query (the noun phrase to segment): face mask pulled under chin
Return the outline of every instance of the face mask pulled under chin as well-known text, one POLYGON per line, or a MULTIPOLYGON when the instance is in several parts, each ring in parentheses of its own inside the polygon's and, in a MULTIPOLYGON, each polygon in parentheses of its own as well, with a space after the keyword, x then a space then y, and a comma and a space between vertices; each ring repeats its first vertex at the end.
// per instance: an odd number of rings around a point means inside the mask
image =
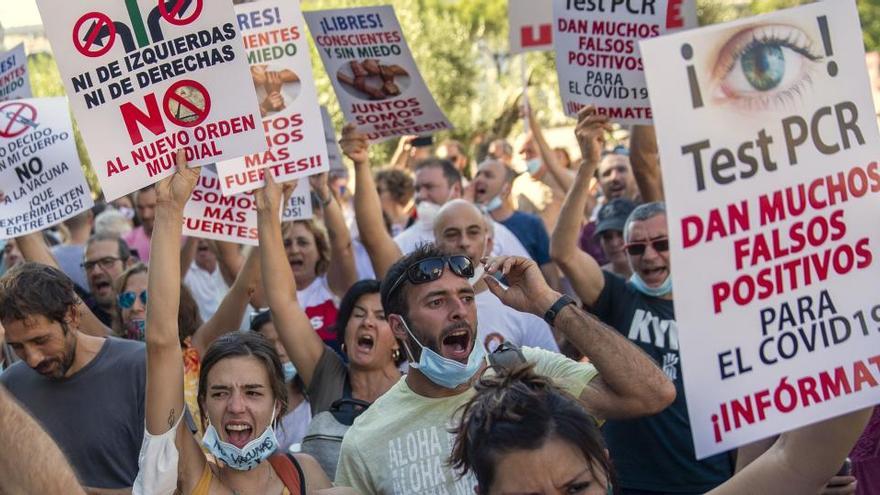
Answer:
POLYGON ((481 207, 485 212, 490 213, 496 210, 502 206, 502 199, 500 194, 495 196, 488 202, 481 207))
POLYGON ((240 448, 230 443, 222 441, 213 425, 209 422, 202 439, 202 443, 214 457, 233 469, 241 471, 248 471, 253 469, 273 454, 279 446, 272 424, 274 423, 276 410, 273 408, 272 418, 263 433, 240 448))
POLYGON ((429 348, 422 345, 410 330, 405 320, 401 317, 401 321, 409 336, 421 347, 421 355, 418 363, 413 362, 411 355, 410 367, 419 371, 435 384, 448 389, 454 389, 470 380, 482 366, 485 356, 485 349, 478 341, 474 341, 466 364, 446 358, 429 348))

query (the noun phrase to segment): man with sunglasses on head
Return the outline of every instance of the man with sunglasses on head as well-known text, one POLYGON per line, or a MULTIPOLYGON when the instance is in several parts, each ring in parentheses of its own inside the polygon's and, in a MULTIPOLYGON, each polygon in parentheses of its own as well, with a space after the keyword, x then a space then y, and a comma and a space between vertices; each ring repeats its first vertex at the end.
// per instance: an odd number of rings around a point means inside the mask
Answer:
POLYGON ((146 379, 145 346, 140 342, 89 335, 82 330, 87 311, 82 310, 72 282, 60 269, 28 261, 18 266, 0 278, 0 321, 6 332, 6 340, 20 360, 0 375, 0 381, 44 428, 67 456, 78 477, 91 493, 111 494, 129 493, 138 471, 138 458, 144 430, 144 396, 146 379))
MULTIPOLYGON (((472 493, 476 481, 470 476, 460 479, 447 464, 452 444, 450 428, 456 421, 456 411, 473 396, 472 383, 487 367, 485 349, 477 340, 477 313, 473 284, 476 269, 468 255, 448 255, 430 243, 415 250, 390 267, 381 285, 381 300, 390 325, 410 362, 410 372, 366 410, 344 437, 336 484, 350 486, 364 494, 421 493, 472 493)), ((577 307, 570 298, 550 289, 534 260, 517 257, 498 257, 485 261, 485 273, 504 275, 510 286, 506 287, 491 276, 482 277, 491 292, 510 308, 540 316, 590 357, 591 364, 577 363, 553 352, 529 347, 505 352, 515 366, 525 360, 580 400, 596 418, 629 418, 658 412, 674 399, 674 387, 651 360, 623 337, 577 307)))
POLYGON ((675 385, 677 396, 671 406, 658 414, 638 419, 608 421, 602 430, 619 478, 620 493, 628 495, 677 494, 701 494, 709 491, 732 476, 732 461, 727 453, 696 461, 682 380, 678 335, 673 304, 667 220, 664 202, 652 202, 638 206, 628 216, 623 226, 624 251, 632 272, 628 279, 602 269, 594 257, 578 248, 576 234, 586 202, 590 180, 602 157, 606 131, 610 130, 608 118, 597 114, 595 107, 589 106, 579 112, 576 134, 583 153, 584 161, 567 196, 557 225, 551 239, 551 256, 568 278, 584 305, 601 320, 621 333, 651 357, 675 385))

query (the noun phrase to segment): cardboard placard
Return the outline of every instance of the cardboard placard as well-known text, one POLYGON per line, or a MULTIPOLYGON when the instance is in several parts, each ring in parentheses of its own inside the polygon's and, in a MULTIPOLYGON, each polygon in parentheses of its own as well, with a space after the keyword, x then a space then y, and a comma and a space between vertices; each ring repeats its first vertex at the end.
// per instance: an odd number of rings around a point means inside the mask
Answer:
POLYGON ((407 135, 426 135, 453 127, 437 105, 418 70, 392 7, 381 6, 306 12, 304 15, 347 122, 355 123, 359 131, 367 135, 369 142, 375 143, 407 135))
POLYGON ((806 6, 642 42, 647 80, 654 98, 653 104, 667 206, 675 302, 684 382, 697 456, 701 458, 785 431, 880 402, 880 299, 874 288, 880 277, 878 208, 880 204, 880 139, 869 87, 858 15, 854 2, 818 2, 806 6))
POLYGON ((697 26, 696 0, 650 0, 630 2, 599 2, 583 0, 553 0, 554 29, 553 36, 563 108, 567 116, 575 116, 580 108, 589 104, 595 105, 600 114, 606 115, 619 124, 651 124, 652 110, 645 81, 643 61, 638 44, 640 40, 655 37, 674 30, 697 26))
POLYGON ((66 98, 53 98, 16 100, 0 103, 0 193, 0 239, 7 239, 46 229, 92 207, 93 201, 79 161, 66 98))
POLYGON ((548 51, 553 49, 553 3, 549 0, 508 0, 509 36, 509 48, 511 54, 517 54, 529 51, 548 51))
POLYGON ((278 182, 286 182, 293 179, 327 171, 329 167, 324 140, 323 128, 312 71, 305 24, 298 2, 283 2, 279 0, 266 0, 235 5, 238 25, 241 31, 250 68, 250 73, 260 104, 262 123, 268 150, 216 164, 224 194, 233 194, 255 189, 264 185, 263 174, 268 170, 278 182))
POLYGON ((228 3, 198 0, 95 0, 88 2, 59 2, 52 0, 38 0, 38 6, 76 117, 106 198, 111 200, 155 182, 174 172, 175 149, 184 148, 191 166, 199 166, 266 149, 265 135, 261 127, 257 101, 232 8, 228 3))
POLYGON ((25 53, 24 44, 21 43, 9 51, 0 55, 0 102, 16 99, 22 99, 31 98, 32 94, 28 76, 27 63, 27 58, 25 53))

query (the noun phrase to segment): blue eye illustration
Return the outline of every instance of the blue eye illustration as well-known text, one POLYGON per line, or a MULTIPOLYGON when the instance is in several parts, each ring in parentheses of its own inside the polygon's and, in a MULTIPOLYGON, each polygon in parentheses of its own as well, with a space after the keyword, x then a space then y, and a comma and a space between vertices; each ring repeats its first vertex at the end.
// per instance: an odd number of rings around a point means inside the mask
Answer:
POLYGON ((783 108, 804 95, 804 91, 812 85, 812 74, 822 57, 814 54, 813 41, 806 33, 796 27, 784 25, 764 25, 745 28, 730 38, 720 50, 713 72, 713 80, 716 86, 713 95, 715 102, 721 104, 733 104, 746 111, 761 111, 783 108))

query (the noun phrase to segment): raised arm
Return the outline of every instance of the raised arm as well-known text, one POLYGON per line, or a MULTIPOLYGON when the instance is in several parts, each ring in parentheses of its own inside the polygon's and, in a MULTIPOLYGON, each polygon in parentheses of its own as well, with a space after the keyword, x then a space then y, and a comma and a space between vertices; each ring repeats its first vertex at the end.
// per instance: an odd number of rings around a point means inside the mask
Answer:
POLYGON ((0 493, 61 493, 80 495, 85 493, 63 453, 48 434, 25 411, 1 385, 0 387, 0 443, 7 452, 0 457, 0 493))
POLYGON ((630 139, 630 160, 634 176, 639 189, 642 200, 645 203, 664 200, 661 170, 659 160, 659 155, 654 126, 637 125, 632 128, 630 139))
POLYGON ((244 266, 245 258, 240 245, 232 242, 224 241, 213 241, 212 244, 218 259, 218 264, 222 275, 226 283, 231 286, 237 278, 244 266))
POLYGON ((315 368, 324 351, 324 344, 312 327, 309 319, 298 302, 296 295, 297 290, 295 280, 284 251, 281 231, 280 210, 282 193, 279 185, 267 173, 265 186, 256 192, 256 197, 261 256, 261 267, 265 297, 271 311, 273 323, 286 352, 306 385, 311 383, 315 368))
POLYGON ((604 132, 610 129, 607 118, 598 114, 593 106, 587 106, 578 113, 578 122, 575 132, 580 145, 584 161, 577 173, 573 185, 567 194, 550 241, 550 256, 566 276, 580 299, 589 306, 595 303, 604 286, 604 277, 600 266, 593 257, 579 248, 578 239, 581 229, 584 210, 588 201, 589 185, 600 160, 605 141, 604 132))
POLYGON ((353 283, 357 282, 357 273, 352 244, 351 235, 349 231, 340 205, 330 189, 328 183, 327 172, 309 177, 310 185, 317 195, 323 206, 324 216, 324 221, 329 237, 331 253, 330 258, 330 264, 327 274, 328 284, 331 290, 337 297, 341 298, 353 283))
POLYGON ((242 320, 251 295, 255 290, 259 281, 260 263, 260 249, 252 249, 249 253, 241 270, 230 288, 224 296, 215 312, 210 319, 197 329, 192 338, 192 342, 199 354, 203 355, 208 346, 216 339, 224 334, 237 331, 242 320))
MULTIPOLYGON (((588 357, 600 374, 584 388, 580 398, 589 412, 597 417, 611 419, 622 419, 657 414, 674 401, 676 394, 675 386, 644 352, 623 336, 594 317, 581 310, 574 304, 568 304, 561 309, 554 321, 554 328, 574 345, 576 349, 588 357)), ((505 304, 519 311, 527 312, 543 317, 545 313, 562 296, 547 285, 534 261, 514 256, 489 259, 486 270, 490 274, 501 272, 510 284, 506 290, 494 277, 484 277, 491 291, 505 304)))
MULTIPOLYGON (((42 232, 36 232, 16 238, 17 245, 25 260, 44 264, 60 270, 60 266, 46 243, 42 232)), ((77 296, 77 308, 80 314, 80 330, 87 334, 95 336, 104 337, 112 334, 111 330, 101 322, 81 299, 77 296)))
POLYGON ((356 180, 355 184, 354 205, 360 239, 370 257, 373 268, 377 278, 382 279, 390 266, 402 256, 401 251, 385 227, 382 215, 381 203, 369 162, 367 141, 365 136, 357 131, 354 124, 347 124, 343 129, 340 145, 344 154, 354 163, 356 180))
POLYGON ((574 184, 574 180, 569 173, 566 172, 556 159, 555 155, 545 139, 540 125, 535 117, 531 106, 526 106, 523 111, 529 113, 527 118, 532 136, 539 150, 545 170, 539 172, 535 177, 542 180, 550 187, 558 186, 562 195, 571 189, 574 184), (548 172, 555 182, 555 184, 546 180, 548 172))
POLYGON ((784 433, 767 451, 722 485, 707 495, 732 495, 746 493, 817 493, 837 471, 863 431, 872 413, 873 408, 868 408, 784 433))
POLYGON ((146 415, 147 431, 154 436, 165 433, 172 427, 183 412, 184 404, 182 353, 178 335, 178 319, 180 292, 180 238, 183 220, 183 209, 198 178, 199 169, 188 169, 183 152, 177 152, 177 170, 173 175, 162 180, 156 185, 157 201, 154 226, 151 242, 151 262, 148 274, 148 299, 145 337, 147 352, 146 415))

